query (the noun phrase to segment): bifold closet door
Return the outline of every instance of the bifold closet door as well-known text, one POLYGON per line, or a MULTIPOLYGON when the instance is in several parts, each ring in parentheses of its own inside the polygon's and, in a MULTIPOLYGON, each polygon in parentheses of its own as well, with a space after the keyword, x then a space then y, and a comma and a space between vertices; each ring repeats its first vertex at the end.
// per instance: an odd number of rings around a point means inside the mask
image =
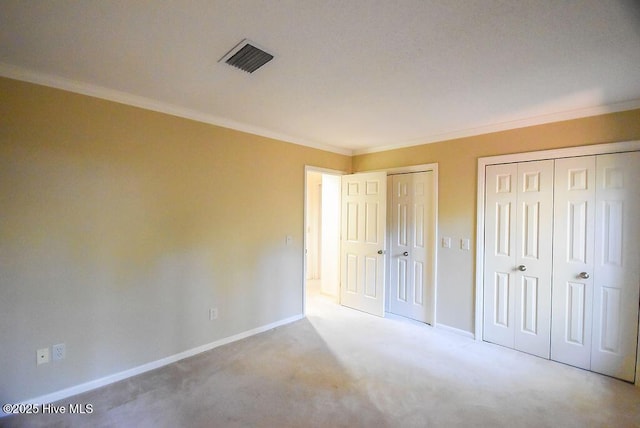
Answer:
POLYGON ((549 359, 551 306, 551 276, 553 189, 553 160, 493 165, 486 167, 485 240, 484 340, 543 357, 549 359))
POLYGON ((556 165, 553 303, 551 358, 555 360, 629 381, 635 380, 638 327, 638 308, 640 289, 640 190, 640 152, 557 159, 556 165))
POLYGON ((591 354, 591 370, 630 381, 634 381, 638 330, 638 306, 640 290, 640 187, 640 152, 597 156, 596 163, 596 207, 595 220, 596 226, 593 307, 593 336, 591 354))
POLYGON ((586 369, 590 369, 593 287, 593 262, 595 211, 595 156, 558 159, 555 162, 555 181, 553 283, 551 354, 551 359, 586 369))

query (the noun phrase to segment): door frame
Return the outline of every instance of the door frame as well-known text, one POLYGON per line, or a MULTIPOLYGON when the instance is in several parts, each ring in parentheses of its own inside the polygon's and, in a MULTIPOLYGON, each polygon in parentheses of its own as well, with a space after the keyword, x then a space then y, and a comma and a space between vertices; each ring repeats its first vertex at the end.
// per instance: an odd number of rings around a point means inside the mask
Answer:
MULTIPOLYGON (((388 189, 390 189, 389 182, 392 175, 433 171, 433 194, 434 212, 432 229, 434 237, 431 250, 432 255, 433 271, 430 279, 433 286, 433 299, 431 303, 432 318, 429 324, 435 328, 437 325, 437 295, 438 283, 437 279, 438 267, 438 244, 439 240, 438 233, 438 191, 439 187, 438 182, 438 163, 431 163, 427 164, 422 164, 390 168, 373 170, 359 171, 354 173, 375 172, 387 172, 387 177, 388 189)), ((385 247, 385 264, 386 268, 385 277, 385 287, 386 295, 389 296, 390 274, 390 264, 389 249, 385 247)), ((388 225, 391 218, 390 210, 392 205, 392 192, 387 191, 387 219, 388 225)), ((388 226, 386 243, 390 243, 391 235, 390 237, 391 230, 388 226)), ((385 301, 385 311, 388 311, 388 297, 385 301)))
MULTIPOLYGON (((475 338, 479 341, 483 341, 483 311, 484 289, 484 251, 485 239, 484 235, 485 209, 485 169, 488 165, 540 160, 627 152, 640 151, 640 140, 590 145, 556 149, 527 152, 478 158, 477 178, 476 231, 476 246, 475 311, 475 338)), ((640 387, 640 352, 637 352, 636 371, 636 378, 635 385, 640 387)), ((640 347, 640 321, 639 319, 638 342, 640 347)))
POLYGON ((306 300, 307 288, 307 259, 306 255, 307 241, 307 234, 306 232, 308 227, 307 220, 307 204, 308 200, 307 187, 308 185, 307 180, 309 172, 339 176, 350 174, 346 171, 337 170, 307 165, 305 165, 304 172, 303 208, 303 241, 302 256, 303 260, 302 283, 303 284, 302 291, 302 314, 306 315, 307 304, 306 300))
MULTIPOLYGON (((387 181, 391 175, 418 172, 433 172, 434 215, 433 230, 434 236, 432 248, 432 256, 433 270, 431 279, 433 286, 433 292, 432 311, 433 317, 431 326, 437 326, 437 317, 438 259, 437 255, 439 238, 438 233, 438 163, 423 164, 383 169, 362 171, 355 171, 351 173, 380 172, 387 172, 387 181)), ((307 305, 306 300, 307 282, 306 278, 307 274, 306 256, 305 251, 306 247, 307 213, 307 172, 314 172, 342 176, 350 172, 319 167, 309 165, 305 165, 304 176, 303 217, 303 247, 302 252, 303 264, 302 281, 303 285, 302 290, 302 313, 306 314, 307 305)), ((385 291, 389 284, 389 252, 385 247, 385 291)), ((390 201, 391 192, 387 192, 387 214, 391 205, 390 201)), ((389 237, 390 229, 387 227, 387 236, 386 242, 389 243, 389 237)), ((387 300, 385 297, 385 312, 387 308, 387 300)))

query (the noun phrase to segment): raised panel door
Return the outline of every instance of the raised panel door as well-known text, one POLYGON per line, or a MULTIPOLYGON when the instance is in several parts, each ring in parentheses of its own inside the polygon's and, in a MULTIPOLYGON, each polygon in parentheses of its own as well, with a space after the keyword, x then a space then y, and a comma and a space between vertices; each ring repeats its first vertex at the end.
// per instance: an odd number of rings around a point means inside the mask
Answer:
POLYGON ((638 311, 640 276, 640 189, 640 152, 597 156, 596 164, 595 247, 593 285, 593 325, 591 351, 591 370, 629 381, 634 381, 636 374, 636 360, 638 329, 638 311))
POLYGON ((485 239, 484 301, 483 326, 483 339, 490 342, 513 348, 515 343, 515 313, 514 309, 515 301, 516 243, 516 216, 518 179, 517 174, 517 164, 503 164, 486 166, 485 239))
POLYGON ((515 349, 546 358, 550 357, 551 299, 553 218, 553 185, 554 163, 552 160, 518 163, 517 196, 515 253, 514 321, 515 349))
POLYGON ((586 369, 590 368, 592 329, 592 319, 594 246, 596 162, 595 156, 560 159, 555 160, 554 246, 553 267, 551 349, 551 359, 586 369))
POLYGON ((431 257, 427 256, 434 238, 428 232, 433 221, 433 173, 429 172, 394 175, 391 180, 392 186, 391 233, 390 258, 390 279, 389 308, 390 312, 424 322, 432 322, 433 315, 432 306, 433 293, 431 257))
POLYGON ((346 306, 379 316, 384 316, 384 289, 385 267, 383 254, 385 246, 386 226, 386 173, 364 173, 342 176, 341 276, 340 303, 346 306))
POLYGON ((515 164, 493 165, 486 168, 485 253, 484 330, 483 339, 542 357, 549 358, 550 341, 552 225, 553 187, 553 160, 515 164))

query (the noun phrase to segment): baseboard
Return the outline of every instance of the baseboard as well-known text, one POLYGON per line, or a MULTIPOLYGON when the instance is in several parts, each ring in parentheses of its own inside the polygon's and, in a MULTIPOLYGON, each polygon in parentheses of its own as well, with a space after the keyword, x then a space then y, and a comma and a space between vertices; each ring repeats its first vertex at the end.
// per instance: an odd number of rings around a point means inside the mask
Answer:
POLYGON ((475 339, 475 335, 471 332, 452 327, 444 324, 436 323, 435 327, 440 329, 460 335, 464 336, 471 339, 475 339))
MULTIPOLYGON (((240 340, 302 319, 304 315, 300 314, 276 322, 265 325, 197 347, 188 350, 120 372, 101 378, 84 383, 51 393, 23 401, 21 404, 41 404, 52 403, 73 396, 132 377, 146 372, 210 350, 220 346, 240 340)), ((9 415, 0 410, 0 418, 7 416, 9 415)))

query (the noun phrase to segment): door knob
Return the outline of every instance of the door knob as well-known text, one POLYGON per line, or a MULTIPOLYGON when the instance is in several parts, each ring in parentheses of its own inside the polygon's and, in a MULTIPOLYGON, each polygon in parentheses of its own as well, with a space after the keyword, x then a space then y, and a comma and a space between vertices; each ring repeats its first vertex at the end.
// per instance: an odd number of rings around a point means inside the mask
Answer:
POLYGON ((526 269, 527 269, 525 265, 519 265, 517 269, 520 271, 526 271, 526 269))
POLYGON ((581 272, 578 276, 579 276, 579 278, 583 279, 587 279, 591 276, 586 272, 581 272))
POLYGON ((401 254, 406 257, 407 256, 410 254, 406 251, 401 254))
POLYGON ((381 255, 385 253, 384 252, 383 250, 378 250, 378 252, 377 253, 381 255))

